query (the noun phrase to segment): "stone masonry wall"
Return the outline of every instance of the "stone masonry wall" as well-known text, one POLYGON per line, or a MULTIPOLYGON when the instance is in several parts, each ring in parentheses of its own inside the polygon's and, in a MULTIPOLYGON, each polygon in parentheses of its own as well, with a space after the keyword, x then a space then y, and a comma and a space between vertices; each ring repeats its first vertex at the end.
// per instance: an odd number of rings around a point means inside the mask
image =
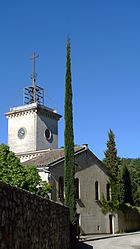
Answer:
POLYGON ((60 205, 41 197, 32 194, 28 192, 6 184, 0 181, 0 248, 3 249, 65 249, 69 249, 70 240, 69 237, 69 210, 65 207, 60 205))
POLYGON ((118 211, 118 230, 117 232, 123 231, 127 232, 140 231, 140 216, 137 210, 135 209, 137 208, 132 208, 134 209, 126 212, 118 211))

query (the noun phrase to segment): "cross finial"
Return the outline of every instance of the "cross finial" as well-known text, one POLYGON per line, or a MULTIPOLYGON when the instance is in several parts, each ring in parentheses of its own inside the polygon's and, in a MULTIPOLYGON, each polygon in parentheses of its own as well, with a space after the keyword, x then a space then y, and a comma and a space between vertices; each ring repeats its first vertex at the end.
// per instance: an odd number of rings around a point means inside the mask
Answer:
POLYGON ((35 90, 35 59, 39 57, 38 53, 37 56, 33 50, 33 57, 30 58, 30 60, 33 60, 33 72, 32 76, 33 80, 33 87, 35 90))
POLYGON ((33 61, 33 71, 32 75, 33 83, 32 87, 31 85, 27 87, 24 88, 24 99, 23 101, 24 105, 35 103, 37 104, 44 105, 44 89, 40 87, 35 84, 36 79, 35 68, 35 59, 39 57, 40 56, 33 51, 33 56, 29 58, 29 59, 33 61))

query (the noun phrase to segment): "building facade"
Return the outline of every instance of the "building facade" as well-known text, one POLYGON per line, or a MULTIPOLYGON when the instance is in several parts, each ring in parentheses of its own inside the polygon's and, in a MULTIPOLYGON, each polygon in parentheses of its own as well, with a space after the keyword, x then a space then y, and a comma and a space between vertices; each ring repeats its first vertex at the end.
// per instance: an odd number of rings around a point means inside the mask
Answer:
MULTIPOLYGON (((109 213, 105 215, 102 212, 102 207, 101 203, 103 194, 106 199, 110 198, 110 190, 108 186, 108 173, 106 168, 103 164, 90 150, 87 145, 84 145, 80 147, 75 147, 75 183, 76 193, 77 211, 77 215, 79 220, 80 232, 81 234, 106 233, 114 233, 117 231, 118 227, 115 228, 115 216, 109 213)), ((28 161, 24 162, 24 165, 34 165, 38 167, 40 174, 44 180, 48 180, 52 187, 51 199, 59 203, 64 204, 64 149, 53 150, 47 151, 43 154, 35 158, 28 161)))
MULTIPOLYGON (((32 85, 24 88, 24 98, 23 105, 21 106, 11 108, 10 111, 5 114, 8 119, 8 144, 10 148, 20 159, 23 164, 34 165, 39 169, 39 173, 42 179, 50 183, 52 187, 51 199, 64 205, 64 149, 58 149, 58 122, 62 115, 57 114, 56 110, 50 108, 44 105, 44 89, 36 85, 35 72, 35 60, 37 57, 34 52, 32 59, 33 59, 33 80, 32 85)), ((75 182, 77 205, 77 216, 78 216, 81 233, 85 234, 96 233, 115 233, 114 216, 110 214, 105 215, 102 213, 101 206, 102 195, 108 198, 109 197, 108 178, 108 174, 107 170, 103 164, 90 150, 87 145, 75 147, 75 182)))

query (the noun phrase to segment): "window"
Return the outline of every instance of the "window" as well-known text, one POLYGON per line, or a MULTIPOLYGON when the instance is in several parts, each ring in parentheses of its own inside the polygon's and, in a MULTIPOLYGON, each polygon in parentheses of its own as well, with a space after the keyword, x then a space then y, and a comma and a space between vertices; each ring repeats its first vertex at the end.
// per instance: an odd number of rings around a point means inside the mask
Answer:
POLYGON ((108 183, 106 186, 106 195, 107 201, 110 201, 110 185, 108 183))
POLYGON ((77 177, 75 180, 75 195, 76 199, 79 199, 79 179, 77 177))
POLYGON ((95 200, 98 201, 99 200, 98 187, 98 181, 96 181, 95 184, 95 200))
POLYGON ((58 182, 59 186, 58 185, 59 188, 59 198, 62 199, 64 198, 64 181, 62 176, 60 176, 59 179, 59 184, 58 182))

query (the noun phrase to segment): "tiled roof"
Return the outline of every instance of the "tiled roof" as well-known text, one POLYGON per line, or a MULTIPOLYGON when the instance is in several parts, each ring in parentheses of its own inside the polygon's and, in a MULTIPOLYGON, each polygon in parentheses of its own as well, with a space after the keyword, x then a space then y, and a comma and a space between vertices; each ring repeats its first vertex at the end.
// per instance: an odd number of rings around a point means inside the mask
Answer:
MULTIPOLYGON (((32 165, 39 166, 50 165, 50 164, 63 159, 64 157, 64 148, 60 149, 55 149, 49 150, 34 158, 29 160, 22 163, 24 165, 32 165)), ((76 155, 79 152, 83 151, 87 148, 84 146, 76 146, 74 149, 76 155)))

